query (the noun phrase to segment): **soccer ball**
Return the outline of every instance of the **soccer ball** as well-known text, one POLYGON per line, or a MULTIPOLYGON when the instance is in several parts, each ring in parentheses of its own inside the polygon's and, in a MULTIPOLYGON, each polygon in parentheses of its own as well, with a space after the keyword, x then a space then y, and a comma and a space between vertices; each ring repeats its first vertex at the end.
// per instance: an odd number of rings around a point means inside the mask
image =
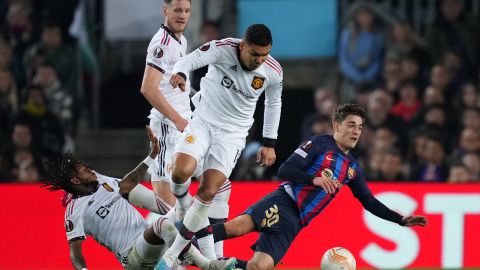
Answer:
POLYGON ((354 256, 346 249, 342 247, 335 247, 326 251, 323 256, 321 262, 321 270, 356 270, 356 262, 354 256))

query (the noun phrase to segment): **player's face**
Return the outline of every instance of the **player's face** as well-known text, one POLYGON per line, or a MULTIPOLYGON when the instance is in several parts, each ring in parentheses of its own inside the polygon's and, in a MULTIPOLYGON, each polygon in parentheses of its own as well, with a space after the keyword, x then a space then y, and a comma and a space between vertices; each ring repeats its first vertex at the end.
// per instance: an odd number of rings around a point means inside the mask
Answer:
POLYGON ((354 115, 348 115, 342 123, 334 122, 333 126, 334 128, 334 137, 338 145, 342 151, 349 151, 355 147, 360 137, 362 131, 363 125, 363 120, 360 116, 354 115))
POLYGON ((191 11, 191 2, 187 0, 173 0, 171 4, 166 4, 163 8, 166 26, 174 33, 180 33, 184 31, 188 23, 190 17, 191 11))
POLYGON ((261 65, 265 62, 270 52, 272 47, 271 45, 265 46, 260 46, 253 44, 249 44, 242 41, 240 44, 240 56, 243 63, 248 69, 253 70, 257 69, 261 65))
POLYGON ((77 189, 78 189, 83 192, 90 192, 95 190, 98 186, 98 182, 97 177, 93 171, 92 172, 91 168, 84 164, 79 163, 75 167, 75 176, 76 177, 72 178, 72 183, 77 185, 77 189))

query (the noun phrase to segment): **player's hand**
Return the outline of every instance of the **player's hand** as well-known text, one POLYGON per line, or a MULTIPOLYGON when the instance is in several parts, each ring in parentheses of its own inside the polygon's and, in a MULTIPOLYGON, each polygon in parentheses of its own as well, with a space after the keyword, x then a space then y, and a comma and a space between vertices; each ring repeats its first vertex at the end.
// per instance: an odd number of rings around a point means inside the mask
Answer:
POLYGON ((186 83, 183 77, 177 74, 173 74, 170 79, 170 83, 174 89, 175 88, 178 87, 181 91, 185 91, 185 87, 186 83))
POLYGON ((180 117, 179 116, 178 120, 175 120, 174 122, 175 126, 179 131, 183 133, 185 129, 188 124, 188 120, 184 119, 186 118, 180 117))
POLYGON ((320 187, 330 194, 334 194, 339 186, 340 185, 339 182, 330 178, 324 177, 315 177, 313 180, 313 184, 316 186, 320 187))
POLYGON ((419 226, 426 227, 424 226, 428 225, 428 221, 426 217, 425 216, 413 215, 403 217, 401 223, 402 221, 403 226, 411 227, 412 226, 419 226))
POLYGON ((154 159, 159 154, 160 148, 158 139, 154 134, 150 127, 147 125, 146 124, 146 129, 148 137, 149 138, 151 151, 149 156, 154 159))
POLYGON ((271 166, 275 161, 276 160, 276 156, 274 148, 266 147, 262 146, 257 153, 256 160, 256 162, 260 164, 260 166, 265 167, 271 166))

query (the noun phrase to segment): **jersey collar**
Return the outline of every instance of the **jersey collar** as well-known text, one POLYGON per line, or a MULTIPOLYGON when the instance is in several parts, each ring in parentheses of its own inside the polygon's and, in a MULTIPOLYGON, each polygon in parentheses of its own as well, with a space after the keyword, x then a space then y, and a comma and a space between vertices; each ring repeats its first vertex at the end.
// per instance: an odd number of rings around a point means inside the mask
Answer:
POLYGON ((181 44, 181 42, 177 37, 168 27, 163 24, 161 26, 162 30, 163 29, 170 35, 179 43, 181 44))

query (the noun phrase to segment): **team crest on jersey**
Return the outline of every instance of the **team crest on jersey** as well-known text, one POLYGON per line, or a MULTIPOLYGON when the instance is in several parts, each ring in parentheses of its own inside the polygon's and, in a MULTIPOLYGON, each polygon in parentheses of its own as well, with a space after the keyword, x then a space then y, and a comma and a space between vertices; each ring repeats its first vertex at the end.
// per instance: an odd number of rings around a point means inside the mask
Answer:
POLYGON ((251 86, 256 90, 260 89, 263 86, 265 78, 260 77, 258 76, 254 76, 251 86))
POLYGON ((154 49, 153 56, 156 58, 160 58, 162 57, 164 53, 162 48, 161 47, 157 47, 154 49))
POLYGON ((205 51, 209 50, 210 46, 210 43, 207 43, 203 45, 199 48, 200 50, 201 51, 205 51))
POLYGON ((107 191, 112 192, 113 192, 113 188, 108 185, 107 183, 103 183, 102 185, 107 191))
POLYGON ((65 221, 65 226, 66 232, 70 232, 73 231, 74 226, 72 221, 68 220, 65 221))
POLYGON ((351 179, 355 176, 355 169, 354 169, 351 167, 348 168, 348 172, 347 175, 348 173, 348 178, 351 179))
POLYGON ((309 140, 309 141, 304 142, 301 146, 302 149, 306 150, 310 149, 312 145, 312 141, 309 140))
POLYGON ((196 139, 195 136, 191 135, 187 135, 185 138, 185 142, 189 144, 194 144, 196 139))
POLYGON ((333 171, 329 168, 325 168, 325 169, 321 171, 321 175, 322 177, 331 178, 333 177, 333 171))

